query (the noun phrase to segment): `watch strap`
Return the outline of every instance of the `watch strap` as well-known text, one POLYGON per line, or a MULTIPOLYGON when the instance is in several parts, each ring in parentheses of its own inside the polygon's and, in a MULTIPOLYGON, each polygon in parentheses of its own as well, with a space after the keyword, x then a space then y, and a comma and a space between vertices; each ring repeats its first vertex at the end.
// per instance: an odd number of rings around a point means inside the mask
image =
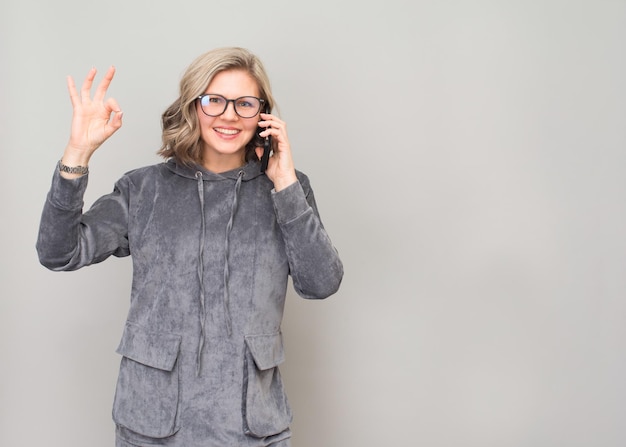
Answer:
POLYGON ((63 164, 61 160, 59 160, 58 164, 58 168, 60 172, 64 172, 70 174, 75 174, 84 175, 88 173, 89 171, 88 166, 68 166, 64 164, 63 164))

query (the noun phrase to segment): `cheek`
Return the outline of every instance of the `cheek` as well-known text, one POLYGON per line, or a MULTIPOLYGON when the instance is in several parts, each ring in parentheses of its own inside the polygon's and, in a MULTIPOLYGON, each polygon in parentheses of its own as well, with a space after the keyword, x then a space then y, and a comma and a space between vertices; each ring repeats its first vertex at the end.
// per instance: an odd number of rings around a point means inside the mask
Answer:
POLYGON ((198 120, 198 122, 201 128, 202 129, 206 127, 210 127, 215 120, 217 118, 213 117, 210 117, 204 114, 200 108, 199 104, 196 108, 196 112, 198 120))
POLYGON ((206 119, 203 119, 199 120, 199 122, 200 134, 205 141, 208 139, 214 138, 213 125, 214 119, 210 117, 206 117, 206 119))
POLYGON ((256 133, 258 126, 258 121, 256 120, 251 120, 247 122, 246 121, 244 129, 247 131, 256 133))
POLYGON ((253 141, 260 131, 260 130, 257 124, 259 122, 255 121, 251 123, 246 127, 246 131, 248 131, 248 135, 247 142, 253 141))

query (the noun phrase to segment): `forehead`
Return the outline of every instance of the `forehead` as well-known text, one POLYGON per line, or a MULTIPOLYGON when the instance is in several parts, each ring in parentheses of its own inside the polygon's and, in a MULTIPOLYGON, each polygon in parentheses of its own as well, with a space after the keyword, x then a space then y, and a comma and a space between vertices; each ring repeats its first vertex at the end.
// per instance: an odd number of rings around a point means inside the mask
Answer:
POLYGON ((207 87, 204 93, 209 93, 220 94, 226 97, 233 98, 243 96, 259 96, 259 87, 256 81, 247 71, 236 69, 223 71, 215 75, 207 87))

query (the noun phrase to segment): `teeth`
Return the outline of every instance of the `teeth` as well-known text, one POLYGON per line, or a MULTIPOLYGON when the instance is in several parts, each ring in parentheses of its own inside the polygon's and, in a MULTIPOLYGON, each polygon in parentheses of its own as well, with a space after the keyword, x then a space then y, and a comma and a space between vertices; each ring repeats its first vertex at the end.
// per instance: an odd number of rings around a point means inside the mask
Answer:
POLYGON ((239 133, 239 130, 231 129, 227 129, 215 128, 214 130, 219 133, 227 135, 235 135, 235 134, 239 133))

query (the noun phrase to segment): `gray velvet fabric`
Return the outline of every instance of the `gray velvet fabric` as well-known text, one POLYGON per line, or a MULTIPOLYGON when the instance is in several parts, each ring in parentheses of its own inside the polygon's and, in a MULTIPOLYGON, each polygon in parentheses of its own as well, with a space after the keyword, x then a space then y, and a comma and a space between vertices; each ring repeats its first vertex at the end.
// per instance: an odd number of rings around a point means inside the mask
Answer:
POLYGON ((116 184, 113 192, 97 200, 88 212, 81 212, 88 176, 73 180, 64 179, 55 171, 41 219, 37 248, 41 263, 52 270, 73 270, 105 260, 110 256, 133 256, 133 278, 128 319, 117 352, 122 356, 113 410, 118 446, 164 445, 182 447, 289 446, 291 415, 278 367, 285 359, 281 329, 288 274, 292 277, 294 288, 302 298, 322 299, 336 292, 343 276, 343 266, 320 220, 308 178, 298 171, 298 182, 277 193, 270 180, 259 171, 258 163, 252 161, 240 169, 216 175, 199 167, 189 168, 170 161, 128 172, 116 184))

